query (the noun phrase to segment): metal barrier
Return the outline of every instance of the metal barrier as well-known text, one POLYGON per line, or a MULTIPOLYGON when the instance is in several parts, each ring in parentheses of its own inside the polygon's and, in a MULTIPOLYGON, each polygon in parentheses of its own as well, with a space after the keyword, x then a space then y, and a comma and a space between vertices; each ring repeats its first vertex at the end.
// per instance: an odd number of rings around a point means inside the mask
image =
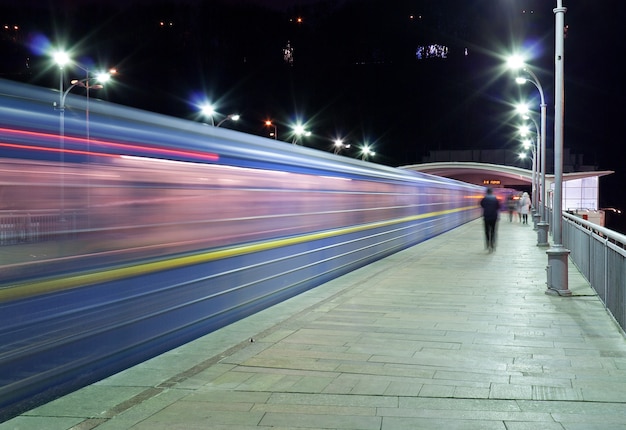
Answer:
POLYGON ((40 212, 36 211, 23 212, 17 211, 0 211, 0 246, 33 243, 56 239, 67 236, 76 230, 76 214, 45 211, 40 212))
POLYGON ((600 297, 606 308, 623 330, 626 328, 626 236, 573 215, 564 212, 563 217, 563 245, 570 250, 570 258, 600 297))

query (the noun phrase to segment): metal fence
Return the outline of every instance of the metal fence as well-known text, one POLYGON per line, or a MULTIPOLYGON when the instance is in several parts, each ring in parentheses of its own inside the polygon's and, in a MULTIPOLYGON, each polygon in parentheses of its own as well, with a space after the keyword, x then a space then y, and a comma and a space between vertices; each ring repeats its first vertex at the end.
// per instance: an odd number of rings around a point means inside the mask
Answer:
POLYGON ((60 237, 65 237, 76 230, 76 213, 61 213, 57 211, 52 212, 48 211, 31 211, 27 212, 11 211, 0 211, 0 246, 40 242, 48 240, 54 240, 60 237))
POLYGON ((614 318, 622 329, 626 329, 626 236, 600 226, 568 213, 563 213, 563 245, 570 250, 570 258, 597 293, 608 311, 614 318))

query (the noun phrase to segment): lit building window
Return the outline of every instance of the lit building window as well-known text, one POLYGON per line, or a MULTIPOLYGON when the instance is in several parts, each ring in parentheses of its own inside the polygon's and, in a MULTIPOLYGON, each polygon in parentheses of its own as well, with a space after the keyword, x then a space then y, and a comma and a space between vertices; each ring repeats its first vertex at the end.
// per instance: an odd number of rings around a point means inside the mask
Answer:
POLYGON ((416 53, 416 58, 419 60, 433 58, 448 58, 448 47, 444 45, 436 44, 432 44, 430 45, 422 46, 418 46, 416 53))
POLYGON ((283 57, 285 62, 290 65, 293 65, 294 58, 293 53, 294 50, 290 43, 290 41, 287 41, 287 44, 285 48, 283 48, 283 57))

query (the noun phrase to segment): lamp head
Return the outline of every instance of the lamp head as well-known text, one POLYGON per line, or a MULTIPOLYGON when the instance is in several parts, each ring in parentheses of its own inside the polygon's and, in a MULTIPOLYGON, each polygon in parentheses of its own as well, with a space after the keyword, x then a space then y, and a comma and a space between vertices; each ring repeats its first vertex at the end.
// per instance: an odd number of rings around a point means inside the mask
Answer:
POLYGON ((200 108, 201 113, 206 116, 212 116, 215 112, 213 105, 212 105, 208 103, 201 105, 200 108))
POLYGON ((68 53, 64 51, 57 51, 53 53, 53 58, 55 62, 61 68, 62 68, 67 64, 71 62, 71 61, 70 57, 68 53))
POLYGON ((520 85, 521 85, 525 84, 528 80, 526 78, 520 77, 516 77, 515 80, 516 83, 520 85))
POLYGON ((523 57, 519 55, 511 55, 511 56, 507 58, 507 67, 514 70, 517 70, 525 68, 525 61, 523 57))

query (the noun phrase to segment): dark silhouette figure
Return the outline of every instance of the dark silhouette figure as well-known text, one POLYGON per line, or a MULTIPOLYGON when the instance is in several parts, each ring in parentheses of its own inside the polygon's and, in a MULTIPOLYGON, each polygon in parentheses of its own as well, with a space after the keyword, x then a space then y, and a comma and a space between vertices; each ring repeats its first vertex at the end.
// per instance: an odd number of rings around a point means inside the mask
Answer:
POLYGON ((485 232, 486 248, 490 253, 495 250, 496 238, 496 225, 499 217, 500 203, 494 194, 492 189, 488 188, 485 195, 480 204, 483 209, 483 216, 485 232))
POLYGON ((517 207, 517 203, 514 196, 510 194, 507 200, 507 208, 509 215, 509 220, 511 223, 513 219, 513 215, 517 207))

